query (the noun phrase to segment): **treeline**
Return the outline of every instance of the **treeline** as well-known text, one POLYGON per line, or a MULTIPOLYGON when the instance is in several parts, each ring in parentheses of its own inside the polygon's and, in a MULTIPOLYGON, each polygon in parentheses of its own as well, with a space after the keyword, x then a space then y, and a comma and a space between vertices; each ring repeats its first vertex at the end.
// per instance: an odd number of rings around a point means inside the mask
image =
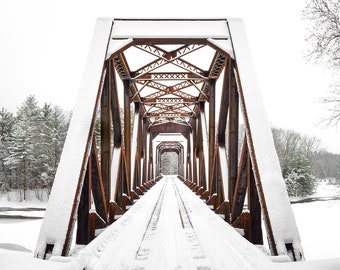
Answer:
MULTIPOLYGON (((42 198, 41 191, 49 193, 53 183, 55 173, 58 165, 69 123, 69 118, 60 107, 47 104, 39 107, 35 96, 28 96, 18 109, 15 116, 2 107, 0 111, 0 193, 16 190, 19 194, 20 200, 27 200, 27 191, 35 191, 38 199, 42 198)), ((320 145, 320 140, 314 137, 305 136, 295 131, 277 128, 272 128, 274 141, 280 162, 283 176, 290 196, 305 196, 313 193, 317 183, 316 179, 331 178, 340 179, 340 155, 323 151, 320 145)))
POLYGON ((18 109, 15 116, 4 108, 0 109, 0 192, 6 192, 16 190, 20 193, 20 200, 27 200, 27 190, 34 190, 38 199, 42 197, 41 191, 50 192, 66 135, 69 121, 69 118, 61 108, 57 106, 52 107, 51 105, 46 103, 40 108, 34 95, 27 97, 18 109))
POLYGON ((315 190, 317 183, 317 179, 330 178, 340 179, 340 155, 327 152, 321 148, 320 141, 318 138, 304 135, 292 130, 288 130, 277 128, 273 128, 272 131, 275 145, 280 162, 282 173, 285 180, 288 192, 290 196, 302 196, 311 195, 315 190))

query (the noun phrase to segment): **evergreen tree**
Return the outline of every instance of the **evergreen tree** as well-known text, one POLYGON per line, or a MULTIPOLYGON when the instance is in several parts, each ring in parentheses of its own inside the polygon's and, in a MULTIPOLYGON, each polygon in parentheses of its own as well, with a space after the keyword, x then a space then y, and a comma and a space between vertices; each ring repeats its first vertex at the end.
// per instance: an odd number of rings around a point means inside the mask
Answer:
POLYGON ((68 126, 68 122, 62 109, 56 106, 52 108, 50 104, 44 104, 44 105, 41 111, 41 117, 40 144, 40 188, 46 188, 50 191, 52 186, 55 173, 58 165, 62 150, 67 131, 68 126))
POLYGON ((286 169, 285 181, 286 183, 288 194, 291 196, 304 196, 313 194, 315 190, 316 184, 315 178, 311 171, 313 170, 310 165, 310 161, 302 155, 296 159, 293 166, 286 169))
POLYGON ((313 137, 304 136, 297 132, 292 130, 288 130, 273 128, 273 136, 276 149, 280 162, 283 177, 286 183, 289 195, 294 196, 303 196, 312 194, 314 192, 316 181, 314 174, 316 162, 316 157, 319 150, 319 140, 313 137))
POLYGON ((5 192, 11 189, 11 183, 7 180, 6 176, 8 176, 10 172, 9 171, 4 164, 4 159, 8 156, 9 152, 8 150, 13 128, 14 123, 14 119, 13 114, 8 112, 6 109, 2 108, 0 111, 0 192, 5 192))
POLYGON ((16 188, 20 190, 21 194, 20 198, 26 200, 27 190, 36 186, 37 184, 36 178, 39 160, 35 146, 38 145, 39 139, 39 121, 40 109, 34 96, 28 96, 19 109, 17 115, 10 147, 9 148, 9 156, 5 160, 5 166, 8 166, 12 173, 10 177, 16 188))

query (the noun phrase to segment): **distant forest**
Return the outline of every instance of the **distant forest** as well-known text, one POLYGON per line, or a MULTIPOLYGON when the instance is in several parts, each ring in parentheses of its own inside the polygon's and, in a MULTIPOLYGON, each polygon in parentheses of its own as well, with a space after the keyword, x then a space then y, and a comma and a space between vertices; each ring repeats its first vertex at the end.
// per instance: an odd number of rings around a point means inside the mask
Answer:
POLYGON ((322 149, 319 138, 307 136, 301 134, 293 130, 289 130, 278 128, 272 128, 272 130, 275 146, 280 162, 282 173, 285 180, 288 192, 290 196, 302 196, 311 195, 315 190, 317 183, 317 179, 323 179, 327 178, 332 179, 335 181, 340 179, 340 155, 330 153, 322 149))
MULTIPOLYGON (((51 189, 59 161, 67 131, 70 117, 64 112, 62 108, 45 103, 42 107, 39 106, 35 96, 31 95, 25 99, 15 114, 8 112, 4 107, 0 111, 0 193, 6 193, 10 191, 17 191, 21 200, 27 200, 27 191, 34 191, 37 198, 42 199, 42 193, 49 193, 51 189)), ((330 153, 322 149, 319 138, 305 136, 295 131, 277 128, 273 128, 273 138, 280 162, 283 176, 290 196, 305 196, 313 193, 317 183, 317 179, 331 178, 340 180, 340 155, 330 153)))

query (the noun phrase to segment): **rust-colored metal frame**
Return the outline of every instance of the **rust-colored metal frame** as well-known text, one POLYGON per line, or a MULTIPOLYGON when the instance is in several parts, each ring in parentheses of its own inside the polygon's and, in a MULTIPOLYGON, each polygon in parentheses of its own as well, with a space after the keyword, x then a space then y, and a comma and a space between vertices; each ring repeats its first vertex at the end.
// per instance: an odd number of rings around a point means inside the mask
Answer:
MULTIPOLYGON (((246 109, 239 115, 243 97, 237 62, 234 56, 211 41, 210 37, 196 38, 132 37, 132 39, 116 38, 110 36, 108 43, 122 42, 122 46, 106 57, 104 61, 90 128, 82 165, 77 187, 74 194, 74 201, 70 215, 65 217, 69 222, 61 253, 54 249, 54 244, 47 241, 45 247, 38 247, 36 253, 36 257, 45 257, 47 253, 66 256, 69 251, 75 220, 77 216, 77 244, 87 244, 94 238, 99 229, 105 228, 126 212, 131 204, 156 183, 160 176, 159 158, 164 151, 178 151, 181 163, 180 178, 218 214, 223 215, 225 221, 242 230, 244 237, 254 244, 263 244, 261 220, 265 222, 270 249, 273 255, 278 255, 276 243, 266 205, 266 197, 261 187, 261 179, 256 166, 256 160, 246 109), (175 143, 164 143, 157 147, 158 157, 153 156, 154 137, 163 133, 180 133, 187 139, 187 157, 183 156, 183 146, 175 143), (204 70, 189 61, 184 57, 205 47, 211 47, 215 52, 208 70, 204 70), (131 71, 125 52, 130 46, 150 55, 156 59, 144 64, 136 70, 131 71), (157 69, 171 64, 182 71, 157 72, 157 69), (240 132, 241 115, 245 121, 245 132, 240 132), (166 50, 161 46, 178 44, 176 49, 166 50), (100 127, 99 137, 95 135, 94 128, 96 121, 100 127), (153 90, 152 94, 142 95, 146 87, 153 90), (122 81, 123 89, 118 89, 118 75, 122 81), (183 91, 193 86, 195 94, 183 91), (123 98, 122 108, 120 105, 119 90, 123 98), (217 90, 217 81, 223 82, 221 88, 217 90)), ((227 41, 229 38, 222 38, 218 41, 227 41)))

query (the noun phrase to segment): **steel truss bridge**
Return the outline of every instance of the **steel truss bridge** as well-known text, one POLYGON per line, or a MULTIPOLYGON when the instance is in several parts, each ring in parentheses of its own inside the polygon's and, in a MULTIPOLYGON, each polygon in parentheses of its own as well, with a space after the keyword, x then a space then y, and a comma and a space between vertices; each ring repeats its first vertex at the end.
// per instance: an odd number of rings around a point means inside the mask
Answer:
MULTIPOLYGON (((247 240, 252 248, 267 241, 271 256, 284 256, 288 254, 291 260, 301 260, 303 256, 299 235, 286 191, 266 114, 256 80, 243 24, 240 19, 98 19, 77 101, 73 114, 34 256, 45 259, 51 256, 69 256, 73 239, 77 245, 91 245, 115 224, 132 210, 136 202, 148 202, 146 195, 169 179, 164 176, 166 154, 172 153, 172 162, 178 176, 177 185, 186 186, 209 207, 209 211, 224 220, 225 226, 237 229, 240 241, 247 240)), ((185 205, 179 204, 182 224, 190 227, 190 213, 186 215, 185 205)), ((203 213, 201 217, 208 223, 210 218, 203 213)), ((187 192, 182 190, 185 202, 187 192)), ((143 217, 149 221, 148 213, 143 217)), ((171 227, 171 219, 166 223, 171 227)), ((138 230, 134 225, 130 230, 138 230)), ((145 234, 147 227, 141 234, 145 234)))

